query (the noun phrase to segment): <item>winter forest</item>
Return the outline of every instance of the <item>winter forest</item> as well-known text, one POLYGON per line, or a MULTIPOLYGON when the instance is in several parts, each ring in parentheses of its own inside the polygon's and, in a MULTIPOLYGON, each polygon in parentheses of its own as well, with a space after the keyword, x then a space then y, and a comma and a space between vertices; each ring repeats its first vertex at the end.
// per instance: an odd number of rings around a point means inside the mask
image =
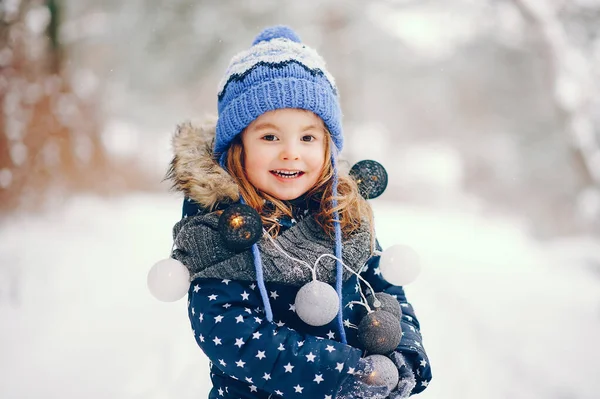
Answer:
POLYGON ((163 304, 149 295, 145 277, 153 263, 168 256, 172 244, 171 229, 181 216, 182 197, 164 179, 172 155, 170 139, 178 124, 216 114, 216 88, 231 57, 247 47, 264 26, 284 23, 294 28, 306 43, 320 52, 337 82, 344 114, 345 160, 349 166, 363 159, 375 159, 386 167, 390 180, 385 194, 371 202, 382 247, 403 243, 418 251, 424 271, 405 291, 418 314, 434 377, 420 398, 524 398, 593 399, 600 393, 600 103, 600 0, 324 0, 318 1, 232 0, 0 0, 0 398, 117 398, 121 399, 206 398, 209 390, 208 361, 194 341, 184 300, 163 304))

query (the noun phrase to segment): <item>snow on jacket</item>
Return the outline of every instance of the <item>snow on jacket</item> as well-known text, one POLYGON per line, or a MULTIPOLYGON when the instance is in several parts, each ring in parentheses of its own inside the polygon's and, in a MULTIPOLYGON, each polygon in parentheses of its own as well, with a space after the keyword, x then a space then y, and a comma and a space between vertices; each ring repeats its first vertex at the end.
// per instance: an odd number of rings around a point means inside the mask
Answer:
MULTIPOLYGON (((336 319, 321 327, 310 326, 299 319, 294 308, 295 297, 300 287, 311 280, 310 272, 277 252, 269 241, 264 239, 259 242, 264 270, 264 280, 273 314, 273 322, 267 321, 254 270, 252 255, 249 250, 236 253, 226 248, 217 230, 218 216, 213 210, 220 209, 239 200, 238 187, 231 178, 212 158, 211 141, 214 136, 214 122, 197 128, 189 124, 180 126, 173 139, 175 154, 169 175, 175 188, 183 192, 187 198, 182 220, 175 225, 173 232, 176 248, 172 255, 189 268, 193 279, 189 291, 188 312, 195 340, 211 361, 211 378, 214 385, 208 398, 334 398, 341 384, 354 370, 363 353, 358 344, 356 327, 361 319, 360 306, 349 303, 360 300, 361 284, 355 275, 346 271, 342 288, 343 316, 347 344, 341 343, 336 319)), ((386 292, 396 297, 402 308, 401 324, 403 335, 397 350, 407 359, 417 380, 417 384, 412 393, 418 393, 425 389, 431 379, 431 369, 423 347, 419 324, 412 307, 407 301, 402 287, 393 286, 382 278, 378 268, 379 256, 370 257, 370 234, 367 227, 343 242, 343 261, 369 282, 376 292, 386 292)), ((306 216, 283 230, 276 240, 287 253, 312 264, 321 253, 333 253, 333 244, 314 220, 312 212, 305 212, 306 216)), ((335 284, 335 261, 325 258, 318 269, 318 280, 335 284)))

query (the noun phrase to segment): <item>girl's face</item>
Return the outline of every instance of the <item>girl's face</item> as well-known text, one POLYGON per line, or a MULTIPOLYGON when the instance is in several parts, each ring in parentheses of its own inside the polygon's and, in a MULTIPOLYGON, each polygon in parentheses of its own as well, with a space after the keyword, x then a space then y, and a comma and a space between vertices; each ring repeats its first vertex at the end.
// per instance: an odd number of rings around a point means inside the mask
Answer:
POLYGON ((325 163, 326 139, 324 122, 312 112, 304 110, 287 108, 270 111, 263 114, 253 121, 244 131, 241 135, 245 161, 244 168, 249 181, 255 188, 281 200, 291 200, 300 197, 316 184, 322 172, 325 163))

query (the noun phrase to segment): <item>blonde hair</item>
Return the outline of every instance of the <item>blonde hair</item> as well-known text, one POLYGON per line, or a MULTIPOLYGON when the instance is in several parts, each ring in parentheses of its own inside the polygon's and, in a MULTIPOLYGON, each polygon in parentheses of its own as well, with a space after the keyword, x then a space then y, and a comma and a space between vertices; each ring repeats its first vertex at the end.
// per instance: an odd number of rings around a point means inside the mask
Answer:
MULTIPOLYGON (((325 129, 325 161, 323 169, 317 182, 307 193, 307 199, 311 198, 320 199, 320 211, 315 215, 315 219, 328 235, 334 239, 334 212, 338 211, 343 238, 347 237, 359 230, 363 223, 368 223, 372 239, 374 238, 373 229, 373 214, 369 204, 360 194, 354 180, 346 174, 341 174, 338 169, 337 207, 332 208, 334 170, 331 159, 331 141, 329 132, 325 129)), ((292 217, 292 210, 285 202, 258 190, 250 183, 244 169, 244 150, 240 133, 233 140, 227 154, 226 167, 240 188, 240 192, 246 203, 253 208, 260 214, 264 226, 271 236, 276 237, 280 231, 280 226, 277 220, 284 215, 292 217), (264 200, 271 202, 274 207, 274 211, 267 211, 264 206, 264 200)))

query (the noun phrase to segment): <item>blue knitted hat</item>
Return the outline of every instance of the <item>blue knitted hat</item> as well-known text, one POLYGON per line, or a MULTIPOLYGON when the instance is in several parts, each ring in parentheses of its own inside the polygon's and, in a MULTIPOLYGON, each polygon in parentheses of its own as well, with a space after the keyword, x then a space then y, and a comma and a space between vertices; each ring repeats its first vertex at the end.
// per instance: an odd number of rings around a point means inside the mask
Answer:
POLYGON ((340 107, 334 79, 326 69, 324 60, 312 49, 301 43, 300 38, 291 28, 283 26, 275 26, 263 30, 254 40, 251 47, 233 57, 219 85, 218 98, 218 118, 214 148, 215 155, 223 161, 225 153, 233 139, 255 119, 265 112, 285 108, 297 108, 311 111, 321 118, 330 132, 332 141, 337 148, 338 152, 342 150, 343 142, 340 107))

